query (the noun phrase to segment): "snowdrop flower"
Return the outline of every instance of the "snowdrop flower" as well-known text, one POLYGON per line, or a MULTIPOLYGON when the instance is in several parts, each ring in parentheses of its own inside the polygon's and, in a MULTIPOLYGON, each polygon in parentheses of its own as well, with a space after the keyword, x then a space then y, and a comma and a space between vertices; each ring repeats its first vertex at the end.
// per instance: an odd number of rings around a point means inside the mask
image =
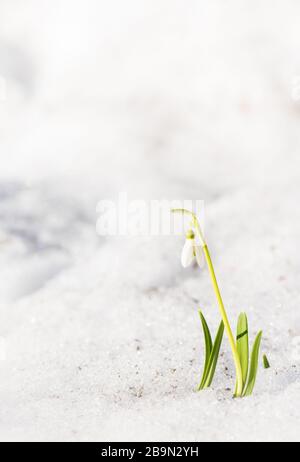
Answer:
MULTIPOLYGON (((254 344, 251 362, 252 372, 252 377, 250 382, 244 383, 242 364, 240 354, 243 355, 243 364, 249 364, 248 349, 243 347, 239 354, 237 343, 229 322, 216 277, 209 250, 197 216, 191 211, 184 209, 172 209, 172 213, 179 213, 192 219, 191 225, 193 229, 188 231, 186 235, 186 241, 182 253, 181 260, 184 267, 188 266, 195 260, 201 267, 202 259, 206 261, 212 284, 215 293, 223 323, 231 348, 236 371, 236 382, 235 397, 249 396, 252 392, 256 376, 258 355, 262 332, 259 333, 254 344)), ((242 329, 246 323, 244 319, 244 323, 240 322, 242 329)))
POLYGON ((202 249, 200 245, 196 243, 195 235, 193 231, 189 230, 186 235, 186 241, 183 248, 181 258, 181 262, 183 267, 186 268, 189 266, 196 260, 198 266, 202 267, 203 265, 204 258, 203 257, 203 253, 202 249))

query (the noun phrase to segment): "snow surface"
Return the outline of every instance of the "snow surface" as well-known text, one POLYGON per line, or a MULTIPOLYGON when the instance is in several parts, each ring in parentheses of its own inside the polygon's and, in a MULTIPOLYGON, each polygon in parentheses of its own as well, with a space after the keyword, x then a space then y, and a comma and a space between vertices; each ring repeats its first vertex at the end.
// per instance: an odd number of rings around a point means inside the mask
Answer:
POLYGON ((299 285, 300 263, 299 240, 300 104, 296 78, 300 75, 299 1, 293 0, 226 0, 127 0, 59 0, 0 0, 0 74, 6 81, 6 97, 0 100, 0 439, 32 441, 142 441, 300 441, 300 298, 299 285), (194 392, 203 364, 203 343, 197 311, 200 305, 214 329, 220 321, 207 272, 195 269, 183 270, 180 265, 181 238, 100 238, 95 231, 97 201, 117 197, 119 191, 127 191, 132 199, 204 199, 206 204, 206 232, 226 303, 233 323, 241 310, 248 312, 252 339, 259 329, 264 329, 263 349, 272 364, 271 370, 260 369, 255 395, 245 400, 232 400, 233 368, 228 343, 224 342, 221 360, 212 389, 199 394, 194 392))

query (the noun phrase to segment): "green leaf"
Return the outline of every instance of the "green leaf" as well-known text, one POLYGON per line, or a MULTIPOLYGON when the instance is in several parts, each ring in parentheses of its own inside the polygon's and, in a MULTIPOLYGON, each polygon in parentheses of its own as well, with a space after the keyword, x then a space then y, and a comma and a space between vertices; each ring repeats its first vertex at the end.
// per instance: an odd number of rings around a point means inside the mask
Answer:
POLYGON ((210 386, 213 380, 218 359, 219 354, 224 332, 224 325, 222 321, 220 325, 213 345, 211 334, 209 328, 202 312, 199 310, 199 314, 202 325, 204 335, 205 343, 205 362, 204 369, 200 385, 199 384, 198 391, 199 391, 210 386))
POLYGON ((244 396, 250 396, 252 393, 255 385, 257 374, 258 366, 259 352, 261 343, 262 335, 262 331, 260 331, 257 336, 254 343, 251 355, 250 369, 248 383, 245 391, 243 395, 244 396))
POLYGON ((238 320, 237 333, 237 348, 242 368, 243 384, 245 386, 247 380, 249 363, 249 347, 248 326, 248 322, 246 313, 241 313, 238 320))
POLYGON ((199 310, 199 314, 202 325, 205 342, 205 362, 204 369, 200 385, 199 384, 198 390, 202 390, 204 387, 205 380, 208 372, 207 368, 208 368, 211 352, 212 350, 212 340, 209 328, 202 312, 200 311, 199 310))
POLYGON ((267 357, 266 355, 263 355, 263 364, 265 369, 269 369, 271 367, 267 357))
POLYGON ((223 321, 221 321, 213 346, 209 362, 207 369, 207 375, 204 386, 205 388, 211 386, 214 376, 218 359, 224 332, 224 325, 223 321))
POLYGON ((202 324, 205 341, 206 356, 205 363, 205 368, 207 367, 212 349, 212 340, 211 336, 210 331, 205 318, 202 312, 200 311, 199 310, 199 314, 201 321, 202 324))

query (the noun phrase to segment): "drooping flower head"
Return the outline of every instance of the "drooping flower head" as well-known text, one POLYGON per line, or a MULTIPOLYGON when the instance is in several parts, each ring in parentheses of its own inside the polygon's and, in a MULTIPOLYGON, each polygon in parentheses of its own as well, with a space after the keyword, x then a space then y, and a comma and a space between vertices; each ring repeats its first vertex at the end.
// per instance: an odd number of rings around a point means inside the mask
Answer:
POLYGON ((193 230, 189 230, 186 234, 186 239, 182 252, 181 258, 181 262, 183 267, 186 268, 192 264, 195 260, 197 262, 198 266, 202 267, 204 262, 203 253, 201 245, 196 242, 196 238, 195 234, 193 230))

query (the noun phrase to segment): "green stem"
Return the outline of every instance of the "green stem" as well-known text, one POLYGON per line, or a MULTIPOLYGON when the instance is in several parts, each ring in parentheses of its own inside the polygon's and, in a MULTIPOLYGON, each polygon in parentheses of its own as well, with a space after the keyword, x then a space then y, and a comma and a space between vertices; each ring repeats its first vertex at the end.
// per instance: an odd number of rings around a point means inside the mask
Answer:
POLYGON ((203 249, 207 263, 213 286, 214 291, 218 302, 219 308, 224 324, 231 348, 235 365, 236 370, 237 382, 236 392, 235 397, 242 397, 243 387, 243 381, 242 370, 240 361, 235 341, 230 325, 223 301, 221 296, 214 269, 208 248, 205 243, 203 249))

